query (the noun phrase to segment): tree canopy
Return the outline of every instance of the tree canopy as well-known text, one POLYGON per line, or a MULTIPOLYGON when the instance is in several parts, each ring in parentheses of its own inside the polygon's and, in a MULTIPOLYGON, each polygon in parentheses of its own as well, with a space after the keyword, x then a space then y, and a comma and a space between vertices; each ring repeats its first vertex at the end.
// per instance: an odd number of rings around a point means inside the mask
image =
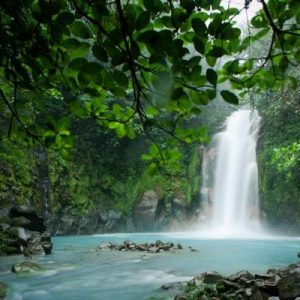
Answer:
POLYGON ((290 65, 298 65, 300 61, 300 9, 298 0, 259 0, 260 9, 248 23, 246 32, 242 32, 235 20, 236 16, 253 4, 251 0, 246 0, 242 9, 222 5, 221 0, 126 0, 13 0, 0 2, 0 82, 1 114, 8 122, 6 136, 29 139, 59 150, 66 156, 73 143, 69 125, 72 118, 93 118, 100 126, 114 131, 119 138, 127 137, 133 139, 139 133, 145 134, 153 143, 149 151, 143 158, 150 161, 154 170, 159 158, 174 163, 181 156, 175 145, 184 142, 207 141, 206 128, 189 128, 188 120, 200 114, 202 106, 219 97, 232 104, 238 104, 240 98, 250 89, 262 89, 277 88, 283 84, 295 87, 298 81, 287 70, 290 65), (171 136, 165 149, 158 146, 153 135, 154 129, 171 136), (252 48, 258 40, 266 44, 264 52, 254 57, 252 48))

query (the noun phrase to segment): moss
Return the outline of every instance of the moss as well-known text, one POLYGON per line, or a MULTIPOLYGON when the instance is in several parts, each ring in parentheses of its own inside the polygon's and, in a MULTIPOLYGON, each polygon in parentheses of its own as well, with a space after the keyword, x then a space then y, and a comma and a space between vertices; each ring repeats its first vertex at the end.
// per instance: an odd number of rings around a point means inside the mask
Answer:
POLYGON ((1 282, 0 283, 0 300, 3 299, 5 299, 7 292, 8 289, 6 284, 1 282))
POLYGON ((19 254, 21 253, 18 241, 18 237, 14 234, 11 232, 2 230, 1 226, 0 229, 0 255, 8 255, 19 254))

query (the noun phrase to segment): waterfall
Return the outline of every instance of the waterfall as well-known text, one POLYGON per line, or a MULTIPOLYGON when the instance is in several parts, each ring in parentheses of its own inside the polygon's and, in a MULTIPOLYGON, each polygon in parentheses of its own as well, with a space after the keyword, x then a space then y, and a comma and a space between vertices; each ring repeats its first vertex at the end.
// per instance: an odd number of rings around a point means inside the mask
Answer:
MULTIPOLYGON (((216 233, 227 236, 243 234, 246 232, 253 232, 257 230, 259 226, 259 207, 258 184, 258 171, 256 159, 256 147, 259 128, 260 118, 257 111, 245 110, 239 110, 234 112, 227 118, 225 130, 219 133, 214 136, 212 146, 216 153, 211 164, 213 169, 211 182, 212 187, 206 186, 207 179, 203 181, 201 192, 212 189, 211 203, 207 203, 207 195, 204 195, 204 206, 209 206, 210 209, 205 208, 205 211, 210 211, 209 222, 209 230, 216 233)), ((206 159, 205 169, 207 169, 207 157, 206 159)))

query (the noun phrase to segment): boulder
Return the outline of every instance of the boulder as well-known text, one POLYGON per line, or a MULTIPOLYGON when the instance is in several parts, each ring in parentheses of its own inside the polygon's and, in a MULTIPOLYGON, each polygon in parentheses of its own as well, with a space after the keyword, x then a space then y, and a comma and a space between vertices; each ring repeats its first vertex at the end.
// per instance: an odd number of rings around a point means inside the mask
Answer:
POLYGON ((140 200, 137 201, 134 207, 133 213, 134 215, 134 223, 136 231, 150 231, 154 229, 155 225, 155 220, 156 214, 159 198, 158 194, 154 191, 153 190, 149 190, 149 191, 144 192, 140 200))
POLYGON ((43 267, 35 263, 27 261, 22 261, 24 262, 17 263, 12 266, 11 271, 11 272, 19 274, 20 273, 28 273, 32 272, 43 271, 44 269, 43 267))
POLYGON ((24 255, 26 256, 43 255, 47 255, 51 253, 52 248, 53 244, 52 244, 49 232, 45 231, 42 235, 38 232, 31 232, 25 248, 24 251, 24 255))
POLYGON ((241 271, 224 278, 223 276, 216 272, 207 272, 199 275, 187 282, 187 286, 184 296, 188 299, 193 298, 193 295, 197 295, 197 299, 225 299, 258 300, 300 300, 300 262, 281 269, 271 269, 265 274, 257 274, 254 276, 247 271, 241 271))
POLYGON ((278 283, 278 295, 280 299, 284 300, 288 300, 293 299, 300 296, 300 264, 299 266, 294 268, 286 273, 283 278, 280 279, 278 283))
POLYGON ((187 285, 196 285, 196 286, 204 284, 217 284, 221 282, 224 278, 222 275, 217 272, 213 271, 209 271, 204 273, 203 273, 195 277, 187 283, 189 284, 187 285))
POLYGON ((246 282, 254 279, 254 276, 249 272, 245 270, 243 270, 229 276, 228 278, 230 281, 242 283, 242 282, 246 282))

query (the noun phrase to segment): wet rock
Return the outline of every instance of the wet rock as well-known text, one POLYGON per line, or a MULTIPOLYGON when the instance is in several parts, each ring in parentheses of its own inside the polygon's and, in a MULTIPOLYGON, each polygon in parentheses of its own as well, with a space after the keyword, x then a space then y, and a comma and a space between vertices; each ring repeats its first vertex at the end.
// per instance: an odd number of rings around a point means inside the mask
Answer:
POLYGON ((35 263, 27 261, 22 261, 24 262, 17 263, 12 266, 11 271, 11 272, 19 274, 20 273, 28 273, 32 272, 43 271, 44 269, 43 267, 35 263))
POLYGON ((246 271, 241 271, 224 278, 219 273, 213 272, 208 272, 200 274, 187 283, 187 288, 185 296, 189 299, 189 296, 195 294, 199 295, 199 299, 219 299, 264 300, 294 300, 298 298, 300 299, 300 264, 294 264, 282 269, 271 269, 265 274, 257 274, 254 276, 250 273, 246 271))
POLYGON ((229 276, 228 278, 230 281, 237 282, 246 282, 254 279, 254 276, 249 272, 245 270, 243 270, 229 276))
POLYGON ((298 267, 288 272, 284 277, 279 280, 278 285, 278 295, 280 299, 285 300, 293 299, 300 296, 300 267, 298 267))
POLYGON ((195 277, 190 281, 189 280, 188 285, 195 285, 197 286, 203 284, 214 284, 221 283, 219 282, 225 278, 220 274, 218 272, 210 271, 201 274, 195 277))
POLYGON ((125 240, 122 244, 114 244, 110 242, 101 243, 97 248, 99 250, 109 250, 130 251, 136 251, 154 253, 169 251, 183 250, 183 247, 179 248, 178 247, 173 244, 175 243, 167 242, 165 243, 159 240, 158 240, 154 243, 143 243, 139 244, 129 240, 125 240))
POLYGON ((173 283, 168 283, 161 286, 161 289, 168 290, 177 288, 175 289, 177 289, 183 286, 181 285, 184 283, 180 282, 171 282, 173 283))
POLYGON ((148 250, 147 251, 151 253, 158 253, 159 252, 159 248, 155 246, 148 248, 148 250))
POLYGON ((105 243, 100 243, 102 244, 98 245, 98 249, 103 250, 111 249, 113 244, 110 242, 103 242, 105 243))
POLYGON ((298 252, 297 256, 300 258, 300 252, 298 252))
POLYGON ((220 284, 226 289, 224 290, 229 290, 240 289, 240 285, 236 283, 229 280, 223 279, 220 282, 220 284))
POLYGON ((184 248, 182 246, 179 242, 177 245, 177 249, 181 249, 180 250, 184 248))

